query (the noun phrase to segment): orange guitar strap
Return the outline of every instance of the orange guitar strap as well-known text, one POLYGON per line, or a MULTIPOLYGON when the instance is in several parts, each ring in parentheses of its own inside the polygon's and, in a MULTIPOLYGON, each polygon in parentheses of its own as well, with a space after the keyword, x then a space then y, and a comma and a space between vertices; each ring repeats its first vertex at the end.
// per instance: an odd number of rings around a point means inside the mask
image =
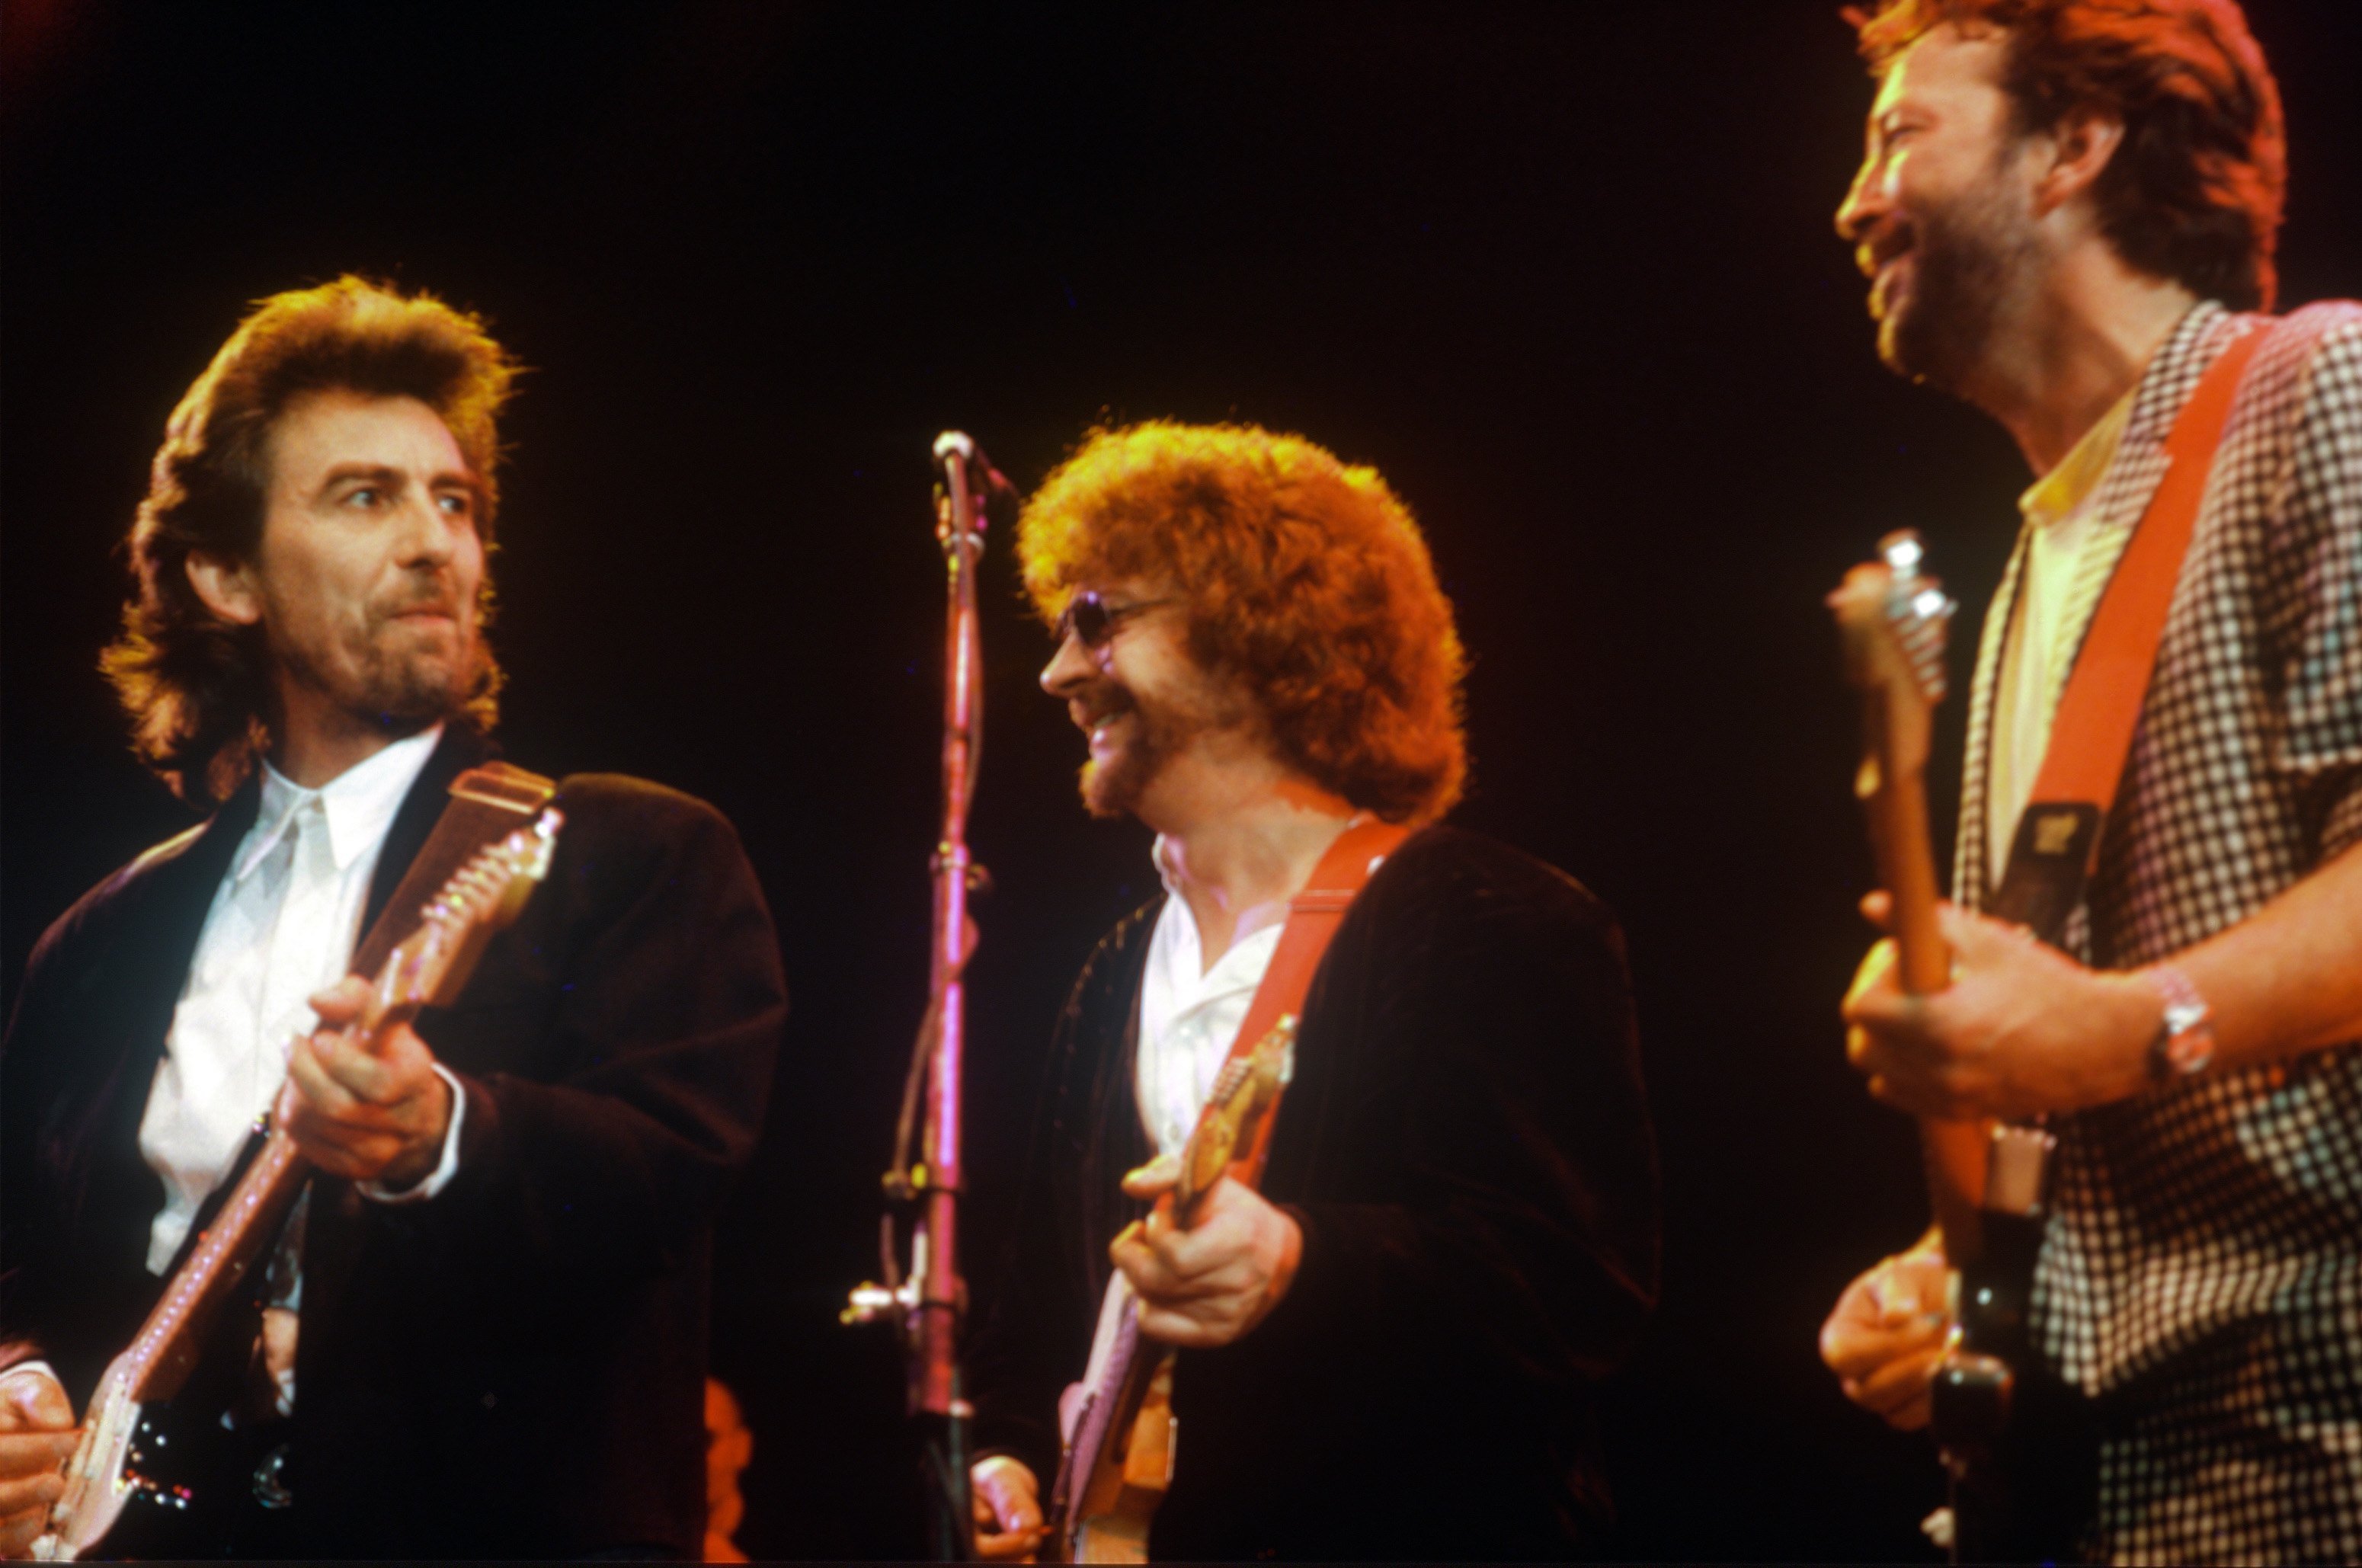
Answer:
POLYGON ((2168 469, 2103 592, 2055 714, 2040 774, 2016 829, 2006 867, 1987 912, 2030 927, 2044 939, 2055 942, 2080 902, 2126 763, 2175 590, 2212 471, 2213 459, 2246 366, 2270 329, 2252 331, 2225 349, 2205 374, 2178 417, 2167 442, 2168 469))
MULTIPOLYGON (((1290 900, 1289 912, 1275 952, 1229 1054, 1232 1060, 1245 1057, 1283 1017, 1299 1014, 1311 980, 1349 906, 1377 867, 1408 834, 1408 828, 1371 818, 1348 826, 1324 855, 1303 889, 1290 900)), ((1261 1118, 1252 1146, 1230 1167, 1233 1176, 1250 1187, 1258 1185, 1276 1113, 1276 1105, 1261 1118)))

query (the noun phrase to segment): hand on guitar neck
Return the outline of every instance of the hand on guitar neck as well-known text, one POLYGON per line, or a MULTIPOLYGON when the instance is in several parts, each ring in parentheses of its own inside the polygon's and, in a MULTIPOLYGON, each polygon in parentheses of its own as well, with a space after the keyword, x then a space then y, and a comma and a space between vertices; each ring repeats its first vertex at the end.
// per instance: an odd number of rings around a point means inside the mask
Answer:
MULTIPOLYGON (((1881 941, 1866 958, 1843 1004, 1848 1055, 1876 1098, 1918 1116, 1959 1121, 2079 1110, 2141 1094, 2150 1087, 2148 1053, 2163 1018, 2160 995, 2134 974, 2095 971, 2081 966, 2021 928, 1944 904, 1937 909, 1937 926, 1952 957, 1950 986, 1924 995, 1908 995, 1896 979, 1893 942, 1881 941)), ((1862 906, 1874 923, 1888 924, 1887 895, 1875 893, 1862 906)))
POLYGON ((1183 1349, 1227 1345, 1244 1336, 1286 1297, 1300 1260, 1303 1236, 1295 1220, 1246 1186, 1226 1175, 1208 1191, 1187 1226, 1175 1220, 1171 1196, 1180 1173, 1180 1158, 1167 1154, 1127 1175, 1121 1186, 1127 1197, 1156 1203, 1148 1217, 1127 1227, 1109 1246, 1109 1258, 1130 1281, 1140 1301, 1139 1322, 1142 1336, 1183 1349))
POLYGON ((434 1069, 435 1057, 404 1019, 371 1030, 367 1024, 374 994, 370 980, 353 976, 310 999, 322 1026, 291 1052, 288 1081, 278 1108, 278 1118, 306 1159, 333 1175, 398 1189, 412 1187, 436 1170, 454 1110, 450 1087, 434 1069))

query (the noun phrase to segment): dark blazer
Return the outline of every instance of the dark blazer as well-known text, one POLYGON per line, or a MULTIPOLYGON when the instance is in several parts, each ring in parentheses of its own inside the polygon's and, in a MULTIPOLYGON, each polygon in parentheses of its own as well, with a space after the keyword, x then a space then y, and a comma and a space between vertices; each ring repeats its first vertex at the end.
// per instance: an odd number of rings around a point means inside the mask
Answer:
MULTIPOLYGON (((702 1416, 710 1228, 729 1176, 746 1162, 759 1129, 786 1003, 772 923, 733 830, 710 806, 655 785, 613 776, 576 776, 559 787, 564 826, 548 880, 491 946, 457 1004, 424 1014, 417 1030, 466 1090, 458 1174, 435 1199, 404 1207, 369 1203, 342 1180, 315 1177, 305 1241, 289 1551, 304 1555, 542 1557, 642 1547, 696 1556, 703 1528, 702 1416)), ((143 1267, 148 1229, 164 1192, 136 1150, 137 1131, 183 978, 218 881, 258 806, 253 783, 205 823, 147 854, 85 896, 46 933, 28 964, 0 1061, 0 1339, 26 1341, 55 1364, 78 1408, 154 1300, 160 1282, 143 1267)), ((438 818, 449 781, 487 749, 454 726, 400 809, 377 869, 365 923, 375 916, 438 818)))
MULTIPOLYGON (((1628 1351, 1655 1299, 1659 1189, 1620 936, 1606 908, 1564 875, 1485 837, 1438 827, 1407 840, 1356 899, 1312 982, 1263 1189, 1302 1226, 1303 1259, 1287 1297, 1237 1344, 1179 1356, 1173 1401, 1179 1426, 1175 1483, 1154 1520, 1150 1545, 1158 1558, 1561 1558, 1595 1546, 1610 1517, 1593 1431, 1595 1387, 1628 1351)), ((1012 1252, 971 1357, 980 1447, 1017 1453, 1048 1487, 1057 1462, 1054 1397, 1080 1373, 1109 1273, 1107 1243, 1142 1209, 1119 1192, 1120 1174, 1150 1156, 1133 1091, 1139 986, 1159 900, 1127 920, 1096 950, 1060 1019, 1012 1252)))

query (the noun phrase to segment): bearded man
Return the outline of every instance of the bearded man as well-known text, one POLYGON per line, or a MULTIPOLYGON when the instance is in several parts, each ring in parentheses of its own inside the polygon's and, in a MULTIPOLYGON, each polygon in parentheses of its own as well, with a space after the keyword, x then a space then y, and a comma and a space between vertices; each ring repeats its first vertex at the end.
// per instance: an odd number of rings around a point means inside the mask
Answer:
POLYGON ((1658 1251, 1655 1165, 1619 934, 1606 908, 1567 877, 1498 843, 1439 824, 1463 778, 1460 642, 1416 524, 1380 478, 1302 440, 1250 427, 1152 425, 1094 435, 1026 506, 1019 547, 1030 596, 1059 641, 1041 680, 1088 737, 1082 797, 1095 815, 1131 815, 1156 833, 1153 858, 1166 889, 1098 945, 1059 1021, 1014 1251, 971 1365, 979 1410, 977 1517, 988 1555, 1019 1556, 1039 1541, 1061 1387, 1079 1377, 1112 1275, 1129 1283, 1146 1340, 1175 1348, 1173 1478, 1146 1540, 1158 1558, 1560 1558, 1597 1543, 1609 1518, 1593 1429, 1595 1388, 1628 1350, 1654 1299, 1658 1251), (1192 1229, 1159 1199, 1290 923, 1289 902, 1350 828, 1376 819, 1414 828, 1354 896, 1312 978, 1260 1191, 1224 1176, 1192 1229))
MULTIPOLYGON (((138 591, 105 664, 133 716, 142 757, 208 820, 110 876, 49 930, 31 958, 1 1055, 0 1551, 20 1552, 41 1529, 77 1410, 194 1244, 256 1120, 270 1112, 317 1170, 251 1292, 225 1312, 198 1372, 226 1394, 216 1426, 280 1439, 257 1472, 196 1501, 211 1537, 147 1536, 143 1549, 179 1556, 696 1556, 704 1529, 702 1394, 710 1222, 756 1135, 785 1004, 772 924, 732 828, 702 803, 637 779, 580 775, 557 786, 564 823, 549 875, 455 1001, 366 1041, 345 1033, 369 993, 347 962, 433 828, 455 778, 487 756, 499 672, 481 637, 496 494, 496 418, 514 366, 471 316, 352 279, 263 301, 175 409, 128 544, 138 591)), ((134 1502, 146 1530, 169 1529, 173 1510, 134 1502)))
MULTIPOLYGON (((2016 553, 1985 628, 1972 699, 1954 892, 1943 922, 1957 964, 1949 990, 1907 999, 1878 951, 1845 1007, 1851 1055, 1880 1099, 1926 1116, 2047 1120, 2058 1157, 2032 1293, 2031 1339, 2045 1370, 2084 1398, 2099 1444, 2081 1548, 2121 1561, 2356 1561, 2362 1550, 2362 308, 2322 304, 2275 322, 2270 308, 2285 168, 2279 94, 2232 0, 1891 0, 1855 20, 1879 84, 1863 165, 1837 218, 1871 284, 1881 354, 1894 370, 1970 401, 2008 429, 2034 473, 2016 553), (2080 907, 2050 946, 1985 916, 2048 747, 2089 745, 2051 722, 2100 597, 2167 470, 2166 439, 2212 364, 2256 337, 2216 448, 2123 776, 2080 907)), ((1856 1279, 1825 1327, 1822 1351, 1850 1397, 1900 1426, 1923 1424, 1946 1331, 1946 1260, 1933 1236, 1856 1279)))

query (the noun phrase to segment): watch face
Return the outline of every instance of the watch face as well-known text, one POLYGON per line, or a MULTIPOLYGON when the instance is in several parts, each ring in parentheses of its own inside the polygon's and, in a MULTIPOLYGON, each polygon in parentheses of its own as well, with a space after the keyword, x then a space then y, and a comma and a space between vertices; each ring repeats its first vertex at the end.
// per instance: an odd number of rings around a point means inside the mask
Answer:
POLYGON ((2184 1076, 2203 1072, 2213 1062, 2216 1043, 2203 1007, 2183 1009, 2169 1009, 2167 1015, 2167 1033, 2163 1042, 2163 1055, 2174 1073, 2184 1076))
POLYGON ((2160 1084, 2205 1070, 2213 1062, 2216 1048, 2209 1008, 2185 976, 2169 966, 2158 966, 2139 971, 2165 999, 2161 1029, 2150 1046, 2149 1067, 2153 1080, 2160 1084))
POLYGON ((2202 1030, 2174 1035, 2168 1043, 2167 1055, 2176 1071, 2186 1076, 2202 1072, 2211 1065, 2214 1053, 2214 1043, 2210 1032, 2202 1030))

